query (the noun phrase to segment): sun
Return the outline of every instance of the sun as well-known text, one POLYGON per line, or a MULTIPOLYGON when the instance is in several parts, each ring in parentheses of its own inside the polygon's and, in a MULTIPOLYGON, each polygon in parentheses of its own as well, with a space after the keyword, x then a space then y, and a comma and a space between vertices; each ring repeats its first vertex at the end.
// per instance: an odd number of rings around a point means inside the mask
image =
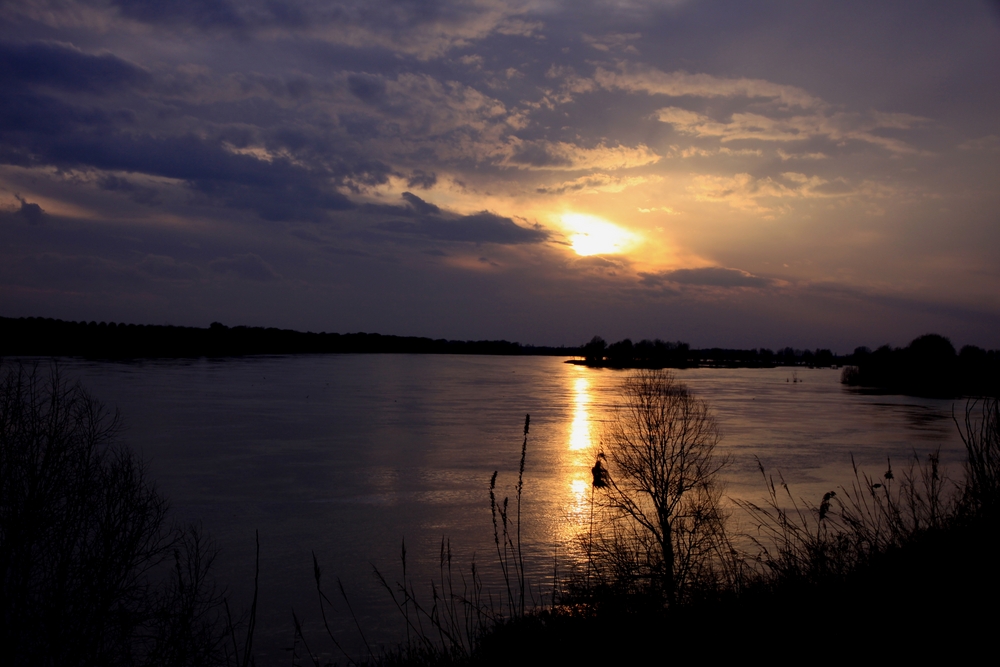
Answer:
POLYGON ((569 237, 572 249, 581 256, 624 253, 638 242, 638 237, 633 233, 598 217, 575 213, 567 213, 562 215, 561 222, 570 232, 569 237))

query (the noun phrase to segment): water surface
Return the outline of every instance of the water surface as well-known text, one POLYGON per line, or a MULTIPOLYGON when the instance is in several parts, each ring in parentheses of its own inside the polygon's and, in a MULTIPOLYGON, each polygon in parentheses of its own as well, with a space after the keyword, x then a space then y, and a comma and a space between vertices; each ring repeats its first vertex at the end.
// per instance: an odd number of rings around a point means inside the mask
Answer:
MULTIPOLYGON (((400 549, 405 538, 409 571, 419 592, 436 572, 441 539, 448 536, 464 572, 474 555, 488 579, 497 577, 487 486, 495 469, 502 496, 514 493, 525 413, 531 413, 522 520, 531 579, 547 592, 555 565, 565 571, 577 556, 576 543, 589 522, 590 474, 604 422, 611 418, 624 372, 566 365, 561 358, 416 355, 312 355, 211 360, 116 363, 62 360, 59 366, 107 404, 119 408, 125 420, 124 439, 142 453, 178 520, 199 522, 221 548, 215 571, 241 601, 252 595, 254 532, 259 529, 261 549, 259 664, 287 660, 282 648, 291 646, 293 607, 321 646, 311 560, 314 551, 334 593, 336 576, 342 579, 370 639, 389 641, 402 637, 403 625, 372 575, 373 563, 394 580, 400 576, 400 549)), ((796 495, 813 501, 851 478, 851 458, 874 474, 940 448, 943 460, 958 476, 962 451, 948 401, 860 393, 841 386, 837 369, 688 369, 674 373, 713 408, 724 436, 720 449, 734 460, 726 472, 729 496, 756 500, 764 496, 757 459, 770 471, 781 471, 796 495)), ((359 651, 360 642, 342 604, 332 620, 346 647, 359 651)))

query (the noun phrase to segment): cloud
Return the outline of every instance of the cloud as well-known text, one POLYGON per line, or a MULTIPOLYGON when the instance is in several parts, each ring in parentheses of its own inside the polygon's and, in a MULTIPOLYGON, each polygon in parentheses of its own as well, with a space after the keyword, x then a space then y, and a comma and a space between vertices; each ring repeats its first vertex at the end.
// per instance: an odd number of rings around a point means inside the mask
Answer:
POLYGON ((724 142, 740 140, 751 140, 781 142, 800 141, 816 138, 823 138, 833 142, 852 140, 860 141, 875 145, 894 153, 909 154, 918 152, 915 148, 900 140, 875 134, 877 130, 891 129, 896 130, 913 128, 922 123, 925 119, 907 114, 862 114, 842 112, 822 112, 779 118, 773 118, 757 113, 733 113, 727 122, 717 121, 706 115, 675 107, 663 107, 656 112, 656 118, 661 122, 672 125, 677 132, 698 137, 712 137, 724 142))
POLYGON ((821 99, 798 87, 780 84, 761 79, 719 77, 707 74, 692 74, 682 71, 667 72, 648 66, 621 62, 616 71, 598 67, 593 77, 595 84, 607 90, 693 100, 728 99, 754 108, 734 111, 720 118, 687 108, 691 104, 663 106, 652 116, 663 123, 671 125, 678 133, 699 137, 715 138, 722 142, 748 140, 787 142, 821 138, 838 144, 849 140, 864 142, 896 154, 913 154, 919 151, 903 140, 885 135, 885 131, 909 130, 924 124, 928 119, 905 113, 886 113, 874 111, 860 113, 837 110, 821 99))
MULTIPOLYGON (((52 97, 16 91, 0 100, 0 162, 25 166, 49 166, 144 174, 178 180, 192 189, 235 209, 251 209, 264 220, 322 220, 328 212, 353 208, 353 203, 336 186, 385 183, 391 168, 372 158, 332 154, 310 162, 281 155, 260 156, 248 151, 236 152, 221 138, 191 133, 170 136, 134 128, 135 120, 127 111, 111 111, 68 105, 52 97)), ((117 176, 103 180, 104 189, 127 191, 130 187, 127 181, 114 180, 117 176)), ((133 188, 132 195, 142 197, 141 192, 133 188)))
POLYGON ((680 269, 656 273, 640 273, 642 284, 654 287, 658 287, 665 283, 674 283, 684 285, 729 288, 762 288, 775 284, 772 280, 756 276, 743 270, 718 267, 704 267, 706 268, 680 269))
POLYGON ((380 77, 367 74, 350 74, 347 78, 348 87, 351 93, 363 101, 372 104, 378 103, 384 98, 387 86, 385 80, 380 77))
POLYGON ((510 153, 502 164, 527 169, 552 170, 565 170, 569 171, 598 169, 613 170, 633 168, 657 163, 662 157, 643 143, 632 147, 619 145, 615 146, 608 146, 602 143, 593 148, 586 148, 566 142, 532 141, 528 142, 512 141, 510 153))
POLYGON ((542 194, 564 194, 568 192, 591 194, 602 192, 618 193, 628 188, 648 183, 662 182, 664 177, 656 176, 635 176, 631 177, 615 176, 603 173, 597 173, 549 186, 538 187, 536 191, 542 194))
POLYGON ((10 94, 10 86, 47 86, 67 91, 99 93, 103 92, 120 91, 124 88, 143 87, 152 79, 146 70, 109 53, 93 55, 84 52, 71 45, 55 42, 44 42, 36 41, 25 43, 0 42, 0 85, 7 89, 4 94, 10 94))
POLYGON ((14 198, 19 202, 19 208, 11 212, 5 213, 0 213, 0 216, 31 225, 38 225, 45 219, 45 213, 41 206, 36 203, 29 202, 18 194, 14 194, 14 198))
POLYGON ((204 29, 219 28, 244 28, 247 23, 233 4, 227 0, 173 0, 167 3, 156 0, 112 0, 112 5, 117 8, 122 16, 139 21, 155 25, 174 24, 190 25, 204 29))
POLYGON ((623 51, 632 54, 638 54, 637 48, 631 43, 639 40, 643 35, 637 32, 635 33, 610 33, 599 37, 583 34, 583 41, 593 48, 602 52, 619 51, 623 51))
POLYGON ((96 255, 68 254, 46 252, 38 255, 26 258, 26 266, 30 267, 40 276, 43 283, 60 284, 77 288, 78 282, 105 281, 117 282, 124 278, 128 278, 127 271, 116 262, 96 255))
POLYGON ((735 157, 763 157, 763 151, 759 149, 734 149, 724 146, 713 149, 705 149, 697 147, 689 147, 684 149, 680 149, 675 146, 671 146, 672 152, 671 156, 677 155, 683 158, 700 157, 710 157, 720 155, 735 157))
POLYGON ((431 189, 437 182, 437 175, 433 172, 427 172, 421 169, 414 169, 411 173, 407 180, 408 187, 418 187, 422 189, 431 189))
POLYGON ((763 214, 772 214, 778 212, 783 200, 845 197, 859 194, 866 195, 874 194, 870 187, 865 189, 853 187, 844 179, 828 180, 815 175, 811 176, 796 172, 785 172, 776 177, 755 177, 747 173, 739 173, 732 176, 718 176, 710 174, 697 174, 692 177, 692 184, 687 189, 698 201, 724 202, 735 208, 763 214))
MULTIPOLYGON (((520 17, 530 8, 531 1, 516 2, 423 0, 419 2, 368 2, 364 0, 340 0, 336 2, 317 2, 313 0, 264 0, 257 2, 232 2, 228 0, 177 0, 165 3, 154 0, 111 0, 112 10, 103 17, 104 23, 125 19, 148 25, 160 30, 170 26, 179 32, 192 29, 208 33, 229 32, 264 40, 278 40, 292 36, 357 48, 378 48, 426 59, 437 57, 456 47, 462 47, 493 34, 511 38, 533 38, 545 24, 520 17)), ((48 21, 61 12, 49 10, 48 21)), ((68 17, 60 17, 63 21, 76 19, 71 11, 68 17)), ((90 11, 101 11, 98 6, 90 11)))
POLYGON ((431 215, 441 213, 441 209, 437 206, 429 203, 409 192, 404 192, 401 196, 410 206, 415 211, 421 215, 431 215))
POLYGON ((253 253, 247 253, 216 259, 209 262, 209 268, 215 273, 225 275, 234 275, 242 279, 260 282, 272 282, 280 279, 279 275, 259 256, 253 253))
POLYGON ((104 191, 121 193, 127 196, 134 201, 141 204, 154 204, 159 202, 159 192, 154 188, 137 184, 127 178, 118 176, 113 174, 107 174, 98 180, 98 187, 104 191))
POLYGON ((442 241, 511 245, 541 243, 549 237, 548 233, 539 226, 529 228, 518 225, 511 219, 488 211, 483 211, 468 215, 457 215, 445 212, 437 206, 429 203, 408 192, 402 195, 408 204, 408 208, 397 212, 406 218, 377 223, 376 229, 395 234, 419 236, 442 241))
POLYGON ((979 138, 966 141, 959 145, 959 148, 964 150, 987 151, 1000 151, 1000 136, 994 135, 987 135, 979 138))
POLYGON ((786 152, 782 149, 778 149, 776 152, 782 161, 793 160, 822 160, 829 159, 829 156, 821 152, 803 153, 794 154, 786 152))
MULTIPOLYGON (((197 267, 187 262, 179 262, 172 257, 161 255, 148 254, 136 264, 136 268, 141 272, 151 277, 161 279, 174 281, 179 280, 194 280, 200 277, 201 273, 197 267)), ((217 273, 222 265, 216 264, 212 267, 217 273)))
POLYGON ((760 79, 718 77, 706 74, 690 74, 684 71, 666 72, 652 67, 622 63, 617 72, 598 67, 593 78, 601 86, 610 90, 622 90, 635 93, 643 92, 652 95, 663 95, 672 97, 731 98, 741 97, 745 98, 771 100, 785 107, 797 107, 805 109, 819 109, 827 107, 825 103, 798 87, 778 84, 760 79))

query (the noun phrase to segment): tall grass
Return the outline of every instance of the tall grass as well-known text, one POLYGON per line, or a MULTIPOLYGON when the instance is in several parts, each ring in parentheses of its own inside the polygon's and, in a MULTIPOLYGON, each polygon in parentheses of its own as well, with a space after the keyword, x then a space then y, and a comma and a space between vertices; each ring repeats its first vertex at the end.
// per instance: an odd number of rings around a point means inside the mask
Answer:
MULTIPOLYGON (((467 573, 455 566, 450 540, 443 538, 440 544, 437 578, 431 581, 429 593, 421 597, 409 575, 406 545, 402 542, 400 551, 401 579, 392 582, 381 570, 373 566, 373 573, 399 613, 405 630, 405 641, 395 647, 377 649, 368 642, 351 606, 350 599, 338 578, 337 588, 353 619, 356 631, 365 646, 365 657, 352 656, 345 648, 328 623, 327 611, 334 606, 324 590, 320 565, 313 554, 314 578, 326 639, 350 665, 438 665, 465 664, 475 655, 483 638, 500 627, 544 609, 543 595, 533 596, 526 575, 521 534, 521 514, 530 422, 530 415, 526 415, 514 497, 497 498, 497 470, 491 475, 488 488, 496 559, 502 579, 502 589, 498 594, 488 589, 484 583, 480 566, 473 559, 467 573)), ((310 664, 314 667, 325 667, 336 663, 324 658, 311 648, 297 615, 293 615, 294 629, 293 665, 310 664), (299 656, 297 650, 300 644, 306 655, 299 656)), ((551 599, 554 603, 557 594, 554 588, 551 599)))
POLYGON ((746 566, 742 583, 755 585, 797 582, 819 583, 846 576, 867 563, 876 555, 905 546, 924 530, 941 528, 957 509, 955 488, 941 473, 938 452, 921 459, 915 454, 902 474, 897 475, 889 461, 883 474, 874 476, 860 470, 852 457, 853 478, 850 485, 826 492, 817 505, 797 500, 779 473, 777 483, 758 461, 758 468, 763 478, 767 496, 761 503, 735 501, 756 527, 748 536, 757 550, 741 556, 746 566))
MULTIPOLYGON (((496 562, 502 577, 498 592, 487 589, 475 562, 467 573, 454 566, 450 542, 441 540, 438 576, 421 600, 407 572, 405 547, 401 550, 402 580, 392 582, 378 570, 374 571, 406 625, 406 641, 393 650, 375 650, 368 644, 364 658, 341 653, 350 665, 468 665, 581 660, 631 661, 646 655, 669 655, 676 659, 697 659, 734 651, 730 644, 770 642, 787 650, 810 650, 829 627, 860 638, 893 637, 929 622, 942 634, 977 622, 970 601, 978 589, 996 591, 996 577, 987 543, 995 522, 1000 476, 1000 411, 997 399, 970 401, 958 427, 968 455, 962 479, 949 479, 936 452, 910 458, 899 466, 889 461, 876 475, 863 470, 851 459, 852 479, 813 502, 798 499, 779 473, 771 474, 757 461, 766 496, 760 502, 732 501, 751 523, 742 543, 721 514, 709 549, 701 550, 698 562, 685 565, 684 587, 667 596, 656 570, 662 546, 618 513, 598 513, 580 545, 587 557, 586 570, 567 573, 555 585, 548 603, 533 595, 525 571, 520 526, 529 421, 526 417, 514 498, 497 496, 497 472, 490 478, 489 493, 496 562)), ((321 609, 332 604, 323 591, 319 566, 314 568, 321 609)), ((828 654, 852 655, 849 644, 825 647, 828 654)), ((327 665, 306 648, 309 665, 327 665)), ((306 646, 300 623, 296 620, 296 643, 306 646)), ((899 656, 910 650, 897 645, 893 649, 899 656)), ((328 638, 340 646, 326 624, 328 638)), ((605 479, 595 471, 595 485, 605 479)))
POLYGON ((966 449, 965 476, 964 493, 962 499, 962 513, 996 518, 1000 501, 1000 398, 974 400, 967 403, 963 423, 955 422, 966 449))

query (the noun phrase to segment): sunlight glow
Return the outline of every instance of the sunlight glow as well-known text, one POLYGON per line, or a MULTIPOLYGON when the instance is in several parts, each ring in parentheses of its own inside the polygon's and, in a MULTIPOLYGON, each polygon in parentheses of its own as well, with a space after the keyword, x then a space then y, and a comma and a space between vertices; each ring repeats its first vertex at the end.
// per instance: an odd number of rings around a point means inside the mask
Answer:
POLYGON ((634 234, 620 227, 595 216, 573 213, 568 213, 561 216, 562 224, 572 232, 569 237, 574 251, 579 255, 586 256, 605 254, 618 254, 626 251, 636 244, 638 237, 634 234))
POLYGON ((566 515, 570 522, 569 533, 578 535, 588 520, 593 488, 589 479, 578 475, 570 481, 570 492, 569 503, 566 509, 566 515))
POLYGON ((575 383, 575 405, 569 440, 569 450, 574 451, 589 449, 591 445, 590 421, 588 407, 590 401, 589 384, 587 378, 578 378, 575 383))

